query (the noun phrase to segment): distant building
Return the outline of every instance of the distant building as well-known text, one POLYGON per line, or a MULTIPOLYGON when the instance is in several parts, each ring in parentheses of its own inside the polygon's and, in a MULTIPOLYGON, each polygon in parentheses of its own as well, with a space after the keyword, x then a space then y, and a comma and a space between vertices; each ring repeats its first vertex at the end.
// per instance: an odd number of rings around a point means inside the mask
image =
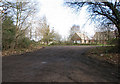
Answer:
POLYGON ((79 33, 75 33, 71 38, 71 42, 74 43, 78 43, 82 44, 89 43, 89 39, 85 34, 79 33))
POLYGON ((108 40, 110 40, 114 38, 116 38, 116 32, 114 31, 105 31, 103 32, 96 32, 93 38, 93 39, 95 43, 99 43, 106 44, 108 40))

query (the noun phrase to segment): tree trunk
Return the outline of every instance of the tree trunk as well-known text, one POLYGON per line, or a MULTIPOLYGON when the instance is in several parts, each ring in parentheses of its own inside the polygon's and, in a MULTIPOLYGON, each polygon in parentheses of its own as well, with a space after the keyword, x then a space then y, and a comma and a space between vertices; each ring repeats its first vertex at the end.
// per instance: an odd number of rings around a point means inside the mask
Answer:
POLYGON ((120 24, 119 22, 117 26, 116 24, 116 26, 118 30, 118 39, 117 37, 118 41, 118 46, 117 44, 119 50, 120 48, 120 24))
POLYGON ((15 36, 13 43, 11 45, 11 49, 15 49, 17 44, 17 38, 15 36))
POLYGON ((15 35, 14 40, 12 45, 12 49, 15 49, 17 40, 17 36, 18 26, 19 17, 18 4, 18 0, 17 0, 16 4, 17 14, 16 21, 17 19, 16 24, 15 35))
POLYGON ((11 45, 11 49, 13 49, 14 51, 15 47, 15 42, 16 44, 15 39, 11 45))
POLYGON ((47 46, 49 42, 50 41, 47 41, 47 46))

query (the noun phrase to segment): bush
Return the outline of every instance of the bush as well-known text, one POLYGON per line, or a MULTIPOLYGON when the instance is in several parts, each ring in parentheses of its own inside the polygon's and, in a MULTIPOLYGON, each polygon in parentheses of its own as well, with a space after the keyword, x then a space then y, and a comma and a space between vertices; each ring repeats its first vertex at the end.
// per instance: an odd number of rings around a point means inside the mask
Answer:
POLYGON ((20 39, 19 38, 17 48, 28 48, 30 46, 31 42, 31 40, 29 38, 25 37, 20 39))
POLYGON ((118 39, 112 39, 107 42, 107 43, 111 45, 114 45, 112 44, 117 45, 118 43, 118 39))
POLYGON ((59 44, 54 42, 49 45, 57 45, 59 44))
POLYGON ((5 50, 10 49, 12 44, 14 40, 15 32, 15 27, 16 29, 15 24, 14 26, 12 19, 11 21, 11 17, 5 17, 5 20, 3 20, 2 27, 2 49, 5 50))

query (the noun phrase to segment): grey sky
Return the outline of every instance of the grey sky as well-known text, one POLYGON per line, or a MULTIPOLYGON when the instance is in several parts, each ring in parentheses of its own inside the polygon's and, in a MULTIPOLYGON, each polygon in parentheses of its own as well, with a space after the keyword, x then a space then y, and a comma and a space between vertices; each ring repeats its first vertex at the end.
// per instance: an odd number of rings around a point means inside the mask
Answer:
POLYGON ((83 8, 79 14, 77 14, 74 12, 73 11, 71 8, 63 6, 64 2, 63 1, 65 0, 37 0, 37 3, 38 1, 40 6, 38 6, 40 10, 37 16, 37 17, 41 17, 45 15, 47 18, 48 23, 52 29, 53 26, 55 28, 53 29, 62 35, 62 37, 67 37, 69 35, 69 31, 72 26, 72 25, 77 24, 75 25, 80 25, 80 28, 82 32, 86 32, 89 36, 93 36, 94 32, 94 26, 93 24, 89 24, 89 21, 83 29, 83 25, 86 23, 88 15, 85 10, 85 8, 83 8))

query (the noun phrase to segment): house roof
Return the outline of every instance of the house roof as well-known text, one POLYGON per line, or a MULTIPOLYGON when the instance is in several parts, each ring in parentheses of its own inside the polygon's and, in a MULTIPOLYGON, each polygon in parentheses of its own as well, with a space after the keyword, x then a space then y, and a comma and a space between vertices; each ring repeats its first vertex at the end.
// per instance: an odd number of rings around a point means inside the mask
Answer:
POLYGON ((85 35, 85 34, 77 32, 78 33, 76 33, 72 36, 73 38, 76 34, 79 38, 86 40, 89 40, 88 36, 85 35))
POLYGON ((88 36, 84 35, 86 34, 80 33, 76 33, 81 39, 88 40, 89 39, 88 36))

